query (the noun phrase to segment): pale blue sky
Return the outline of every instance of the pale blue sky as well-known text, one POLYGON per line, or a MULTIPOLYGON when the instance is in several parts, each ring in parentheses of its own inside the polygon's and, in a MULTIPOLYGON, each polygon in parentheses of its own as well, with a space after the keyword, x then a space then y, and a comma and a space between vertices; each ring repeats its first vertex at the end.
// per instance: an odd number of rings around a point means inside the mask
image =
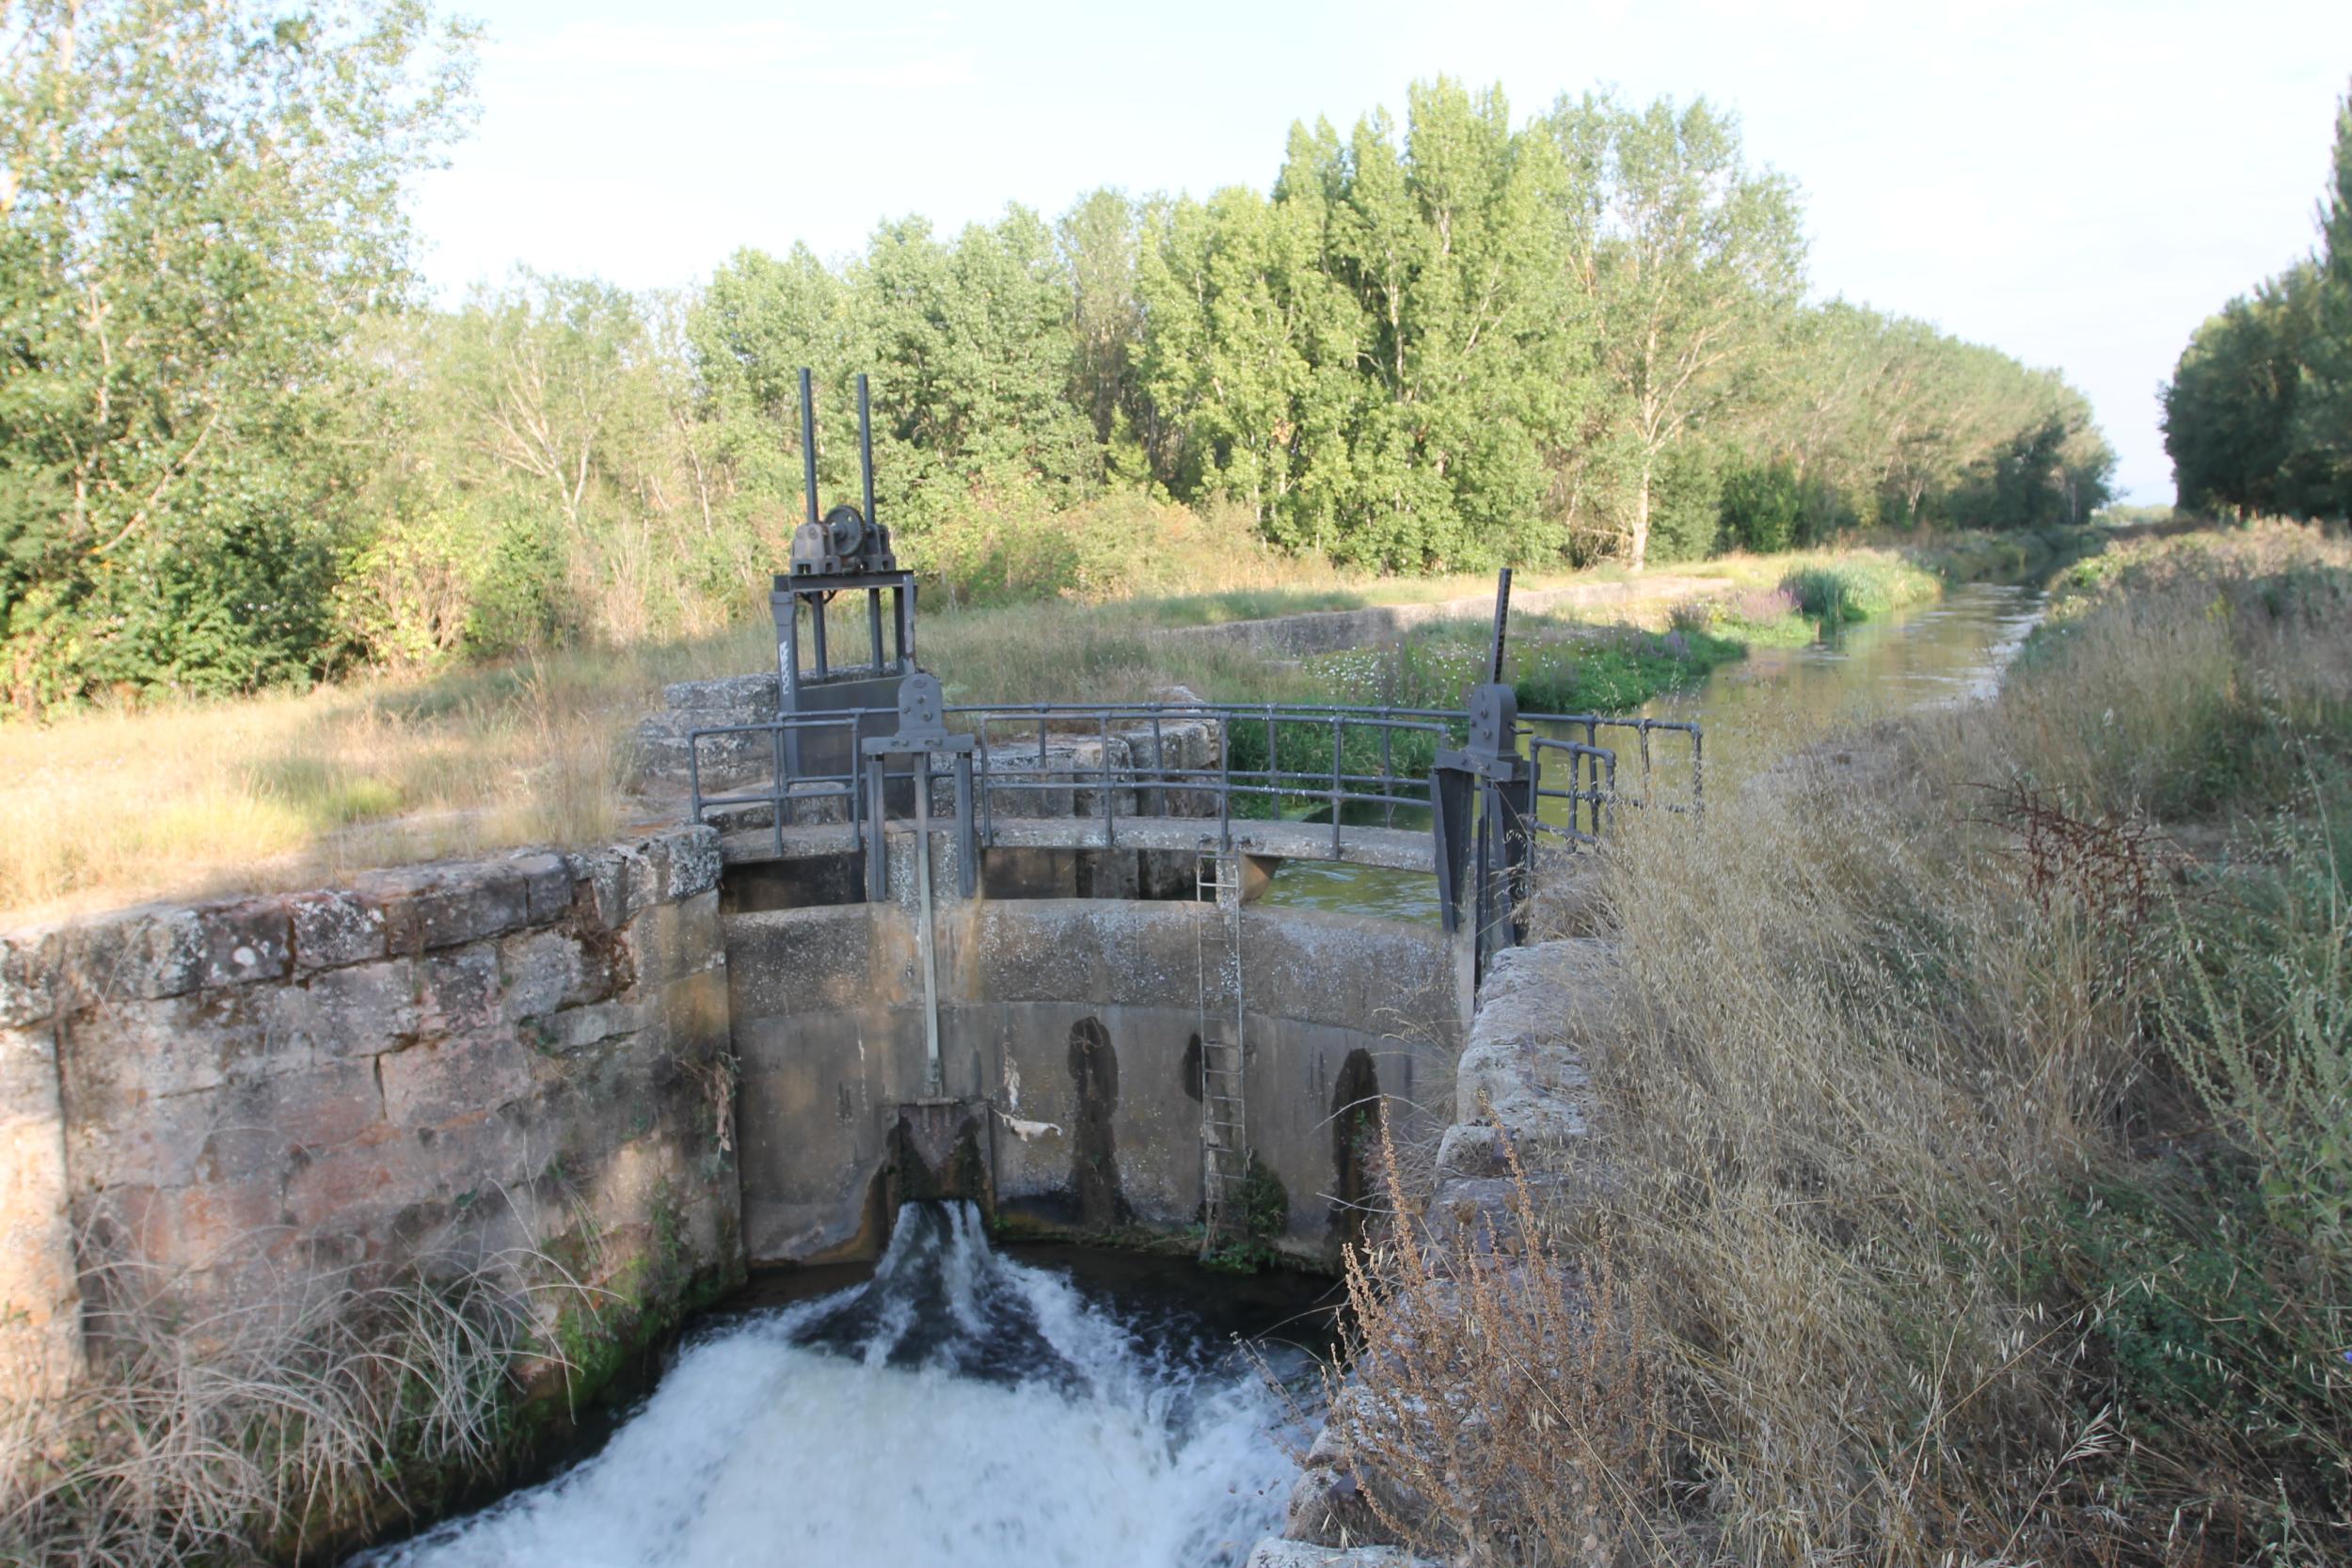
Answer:
POLYGON ((1600 83, 1636 98, 1704 95, 1741 115, 1751 155, 1793 175, 1805 190, 1813 290, 1909 313, 2066 373, 2088 391, 2122 460, 2120 481, 2132 499, 2170 499, 2154 393, 2197 321, 2312 245, 2336 99, 2352 78, 2352 2, 2067 4, 2000 0, 1896 6, 1806 0, 1768 7, 1676 0, 1641 4, 1278 4, 834 6, 472 0, 485 29, 479 130, 421 191, 428 275, 448 294, 522 264, 649 288, 694 283, 739 246, 851 253, 882 217, 920 213, 950 231, 1017 200, 1054 214, 1094 185, 1171 192, 1271 181, 1291 121, 1326 116, 1343 128, 1377 103, 1401 111, 1408 83, 1442 72, 1504 87, 1520 116, 1600 83))

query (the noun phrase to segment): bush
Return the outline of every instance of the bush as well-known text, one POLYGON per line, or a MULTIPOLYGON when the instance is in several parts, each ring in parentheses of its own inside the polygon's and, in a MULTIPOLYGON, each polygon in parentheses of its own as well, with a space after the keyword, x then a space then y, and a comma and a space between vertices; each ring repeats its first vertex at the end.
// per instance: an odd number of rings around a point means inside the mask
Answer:
POLYGON ((1727 476, 1723 484, 1723 532, 1736 546, 1756 553, 1778 553, 1800 542, 1800 524, 1804 512, 1804 493, 1794 471, 1785 463, 1740 467, 1727 476))

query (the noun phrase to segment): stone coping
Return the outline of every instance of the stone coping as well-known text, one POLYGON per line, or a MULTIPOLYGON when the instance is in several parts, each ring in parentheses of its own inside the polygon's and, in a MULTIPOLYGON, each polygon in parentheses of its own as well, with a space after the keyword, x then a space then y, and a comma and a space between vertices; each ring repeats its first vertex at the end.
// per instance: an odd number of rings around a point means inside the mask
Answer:
POLYGON ((98 1003, 123 999, 152 1000, 453 947, 559 918, 580 902, 597 924, 614 929, 651 905, 678 901, 716 886, 723 864, 717 832, 707 827, 675 825, 587 850, 522 849, 495 858, 421 864, 362 873, 342 887, 174 904, 151 903, 0 934, 0 1028, 25 1028, 98 1003))

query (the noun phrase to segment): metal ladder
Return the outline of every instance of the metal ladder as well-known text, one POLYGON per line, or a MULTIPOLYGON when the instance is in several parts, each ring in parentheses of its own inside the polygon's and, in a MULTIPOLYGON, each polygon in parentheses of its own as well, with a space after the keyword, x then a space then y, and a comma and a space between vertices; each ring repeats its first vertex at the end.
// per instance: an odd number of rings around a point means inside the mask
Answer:
POLYGON ((1219 853, 1204 845, 1198 857, 1198 897, 1217 911, 1195 922, 1199 965, 1203 1214, 1203 1256, 1214 1254, 1226 1244, 1248 1239, 1242 1195, 1250 1165, 1244 1089, 1247 1052, 1243 1027, 1244 1006, 1241 942, 1241 859, 1238 854, 1219 853))

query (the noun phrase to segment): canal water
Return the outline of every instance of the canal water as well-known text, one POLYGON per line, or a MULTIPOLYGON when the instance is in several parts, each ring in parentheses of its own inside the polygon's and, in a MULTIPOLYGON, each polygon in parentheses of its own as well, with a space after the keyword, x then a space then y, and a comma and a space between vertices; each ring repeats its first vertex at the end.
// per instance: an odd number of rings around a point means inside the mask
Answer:
POLYGON ((972 1205, 921 1204, 903 1209, 884 1258, 869 1271, 800 1271, 770 1276, 687 1338, 653 1391, 593 1455, 547 1482, 356 1560, 351 1568, 1184 1568, 1242 1562, 1255 1540, 1279 1531, 1295 1467, 1287 1453, 1311 1437, 1296 1414, 1320 1402, 1314 1357, 1329 1336, 1328 1284, 1286 1275, 1233 1282, 1204 1275, 1190 1262, 1046 1246, 998 1251, 972 1205))
MULTIPOLYGON (((1640 711, 1650 718, 1701 721, 1710 770, 1737 768, 1742 760, 1768 760, 1836 726, 1908 710, 1988 696, 2043 611, 2046 597, 2036 589, 2011 584, 1970 584, 1957 588, 1939 600, 1843 628, 1834 637, 1799 648, 1757 648, 1740 663, 1721 667, 1693 688, 1663 697, 1640 711)), ((1268 904, 1353 911, 1434 924, 1440 918, 1434 877, 1429 874, 1320 862, 1290 861, 1281 866, 1263 897, 1268 904)), ((1668 793, 1683 782, 1676 770, 1682 753, 1668 736, 1654 736, 1658 788, 1668 793)), ((1618 766, 1630 770, 1632 756, 1625 752, 1618 766)))

